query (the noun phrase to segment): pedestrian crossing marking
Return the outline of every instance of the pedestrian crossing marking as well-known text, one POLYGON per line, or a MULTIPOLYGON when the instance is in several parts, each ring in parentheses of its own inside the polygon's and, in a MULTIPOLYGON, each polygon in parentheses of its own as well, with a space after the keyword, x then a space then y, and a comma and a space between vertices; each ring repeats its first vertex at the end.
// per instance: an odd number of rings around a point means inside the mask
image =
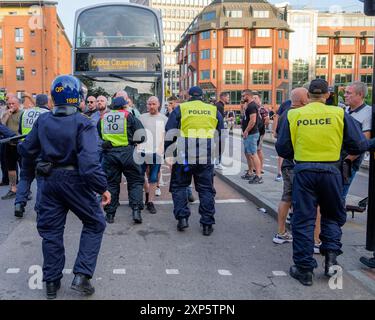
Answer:
POLYGON ((272 271, 273 275, 276 276, 287 276, 287 274, 283 271, 272 271))
POLYGON ((176 275, 180 274, 179 270, 177 269, 166 269, 166 274, 171 275, 176 275))
POLYGON ((126 269, 114 269, 113 272, 113 274, 121 275, 125 275, 126 273, 126 269))
POLYGON ((218 273, 223 276, 232 276, 232 273, 228 270, 218 270, 218 273))
POLYGON ((20 272, 20 269, 18 268, 8 268, 6 272, 8 274, 16 274, 20 272))

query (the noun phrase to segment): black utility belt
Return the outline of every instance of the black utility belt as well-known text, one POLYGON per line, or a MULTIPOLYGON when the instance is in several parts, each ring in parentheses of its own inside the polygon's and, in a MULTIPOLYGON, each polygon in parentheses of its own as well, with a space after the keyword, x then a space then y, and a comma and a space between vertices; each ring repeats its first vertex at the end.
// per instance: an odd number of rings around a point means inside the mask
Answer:
POLYGON ((50 162, 47 162, 41 161, 37 163, 36 168, 36 175, 40 177, 49 177, 54 169, 59 169, 64 170, 73 171, 77 170, 77 167, 73 165, 61 165, 50 162))

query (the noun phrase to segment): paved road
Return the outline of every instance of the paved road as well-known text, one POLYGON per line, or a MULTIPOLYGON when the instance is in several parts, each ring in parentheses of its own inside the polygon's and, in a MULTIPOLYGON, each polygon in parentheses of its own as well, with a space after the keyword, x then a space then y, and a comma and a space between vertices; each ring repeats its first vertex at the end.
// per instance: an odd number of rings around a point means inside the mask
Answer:
MULTIPOLYGON (((220 180, 216 178, 217 200, 217 223, 212 237, 203 237, 199 225, 198 204, 191 204, 192 215, 189 230, 180 234, 176 229, 176 222, 173 217, 167 186, 163 186, 163 194, 156 206, 159 211, 156 215, 144 214, 144 222, 141 226, 132 224, 130 208, 125 204, 120 207, 115 224, 107 226, 95 276, 93 282, 97 290, 92 299, 192 299, 196 300, 213 299, 217 300, 248 299, 375 299, 374 293, 345 273, 343 280, 343 289, 331 290, 320 266, 316 273, 316 278, 314 287, 305 288, 287 275, 291 260, 291 245, 280 246, 274 245, 270 239, 275 229, 275 219, 259 211, 252 203, 248 202, 239 194, 220 180)), ((41 241, 35 228, 35 215, 31 210, 32 202, 28 207, 28 212, 23 220, 14 220, 12 210, 12 201, 2 201, 0 220, 0 299, 44 299, 44 291, 37 287, 40 285, 39 273, 42 260, 41 249, 41 241)), ((69 286, 73 277, 71 271, 77 250, 81 224, 71 213, 68 218, 65 235, 66 257, 65 273, 58 299, 88 299, 70 291, 69 286)), ((122 192, 122 203, 126 202, 126 193, 122 192)), ((317 257, 321 267, 322 257, 317 257)), ((0 192, 5 193, 6 189, 2 187, 0 192)))

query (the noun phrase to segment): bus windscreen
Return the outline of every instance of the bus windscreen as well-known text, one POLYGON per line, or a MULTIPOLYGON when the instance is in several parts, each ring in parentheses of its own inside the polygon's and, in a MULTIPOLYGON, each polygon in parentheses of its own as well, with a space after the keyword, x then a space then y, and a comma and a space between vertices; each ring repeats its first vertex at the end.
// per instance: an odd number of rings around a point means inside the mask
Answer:
POLYGON ((142 47, 155 47, 160 48, 160 39, 158 22, 157 18, 153 12, 141 8, 128 6, 120 6, 112 5, 110 6, 103 6, 85 10, 79 15, 77 23, 76 48, 105 48, 142 47))

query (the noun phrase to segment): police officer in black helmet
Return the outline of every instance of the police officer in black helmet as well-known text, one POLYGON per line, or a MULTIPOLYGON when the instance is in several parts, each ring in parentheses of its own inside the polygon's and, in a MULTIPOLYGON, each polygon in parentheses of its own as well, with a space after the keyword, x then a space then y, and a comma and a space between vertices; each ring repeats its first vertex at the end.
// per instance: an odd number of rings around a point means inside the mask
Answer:
POLYGON ((37 175, 43 179, 40 185, 40 199, 37 220, 37 229, 43 240, 42 244, 44 260, 43 269, 43 279, 46 283, 47 299, 55 299, 60 286, 65 260, 63 239, 66 217, 69 210, 73 212, 83 223, 79 250, 73 270, 75 275, 71 288, 86 295, 91 295, 95 291, 90 282, 94 272, 106 224, 103 213, 95 193, 102 195, 102 205, 106 205, 111 201, 111 196, 107 189, 106 177, 99 163, 99 157, 96 143, 92 143, 96 128, 91 124, 90 119, 80 113, 78 109, 80 101, 84 100, 83 87, 78 79, 72 76, 59 76, 54 81, 51 88, 51 93, 55 106, 52 112, 40 115, 24 142, 18 146, 18 150, 22 157, 30 159, 27 163, 31 163, 37 156, 41 160, 36 166, 37 175))

